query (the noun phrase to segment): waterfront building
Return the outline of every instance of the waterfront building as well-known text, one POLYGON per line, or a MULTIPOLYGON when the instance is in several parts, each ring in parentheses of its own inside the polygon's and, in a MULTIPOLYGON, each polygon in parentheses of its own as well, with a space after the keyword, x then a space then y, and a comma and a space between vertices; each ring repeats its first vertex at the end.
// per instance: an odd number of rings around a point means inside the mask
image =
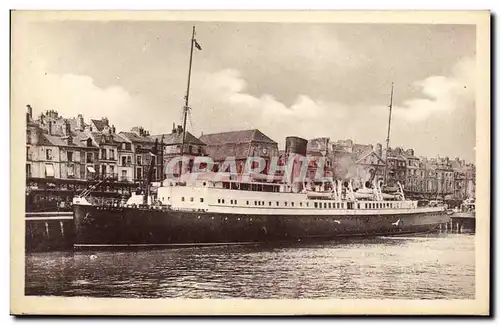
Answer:
POLYGON ((206 154, 213 159, 215 163, 214 169, 217 170, 221 163, 225 161, 227 157, 234 157, 238 174, 243 173, 247 158, 252 156, 264 158, 265 162, 265 166, 262 173, 266 175, 270 165, 270 161, 272 157, 278 156, 278 144, 273 140, 256 128, 251 130, 243 130, 209 134, 205 134, 200 137, 200 141, 206 144, 206 154))
MULTIPOLYGON (((183 131, 182 126, 178 125, 177 128, 174 123, 171 133, 154 135, 149 137, 155 142, 157 139, 159 145, 163 147, 163 165, 161 165, 161 156, 157 158, 157 167, 158 173, 157 177, 163 176, 163 178, 167 177, 166 172, 167 164, 175 157, 182 155, 185 157, 189 157, 189 163, 183 165, 184 171, 191 170, 195 156, 206 156, 205 148, 206 144, 186 130, 185 132, 184 147, 182 146, 183 140, 183 131)), ((174 175, 180 175, 181 163, 175 165, 173 172, 174 175)))

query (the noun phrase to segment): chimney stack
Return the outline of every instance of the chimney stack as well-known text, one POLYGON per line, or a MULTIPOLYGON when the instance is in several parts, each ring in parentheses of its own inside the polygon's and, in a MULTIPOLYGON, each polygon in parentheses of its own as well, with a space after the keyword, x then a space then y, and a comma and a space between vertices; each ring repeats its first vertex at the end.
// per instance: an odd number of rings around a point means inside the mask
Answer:
POLYGON ((84 120, 82 114, 78 114, 76 122, 76 125, 75 130, 78 131, 83 131, 84 129, 84 120))
POLYGON ((114 134, 115 134, 116 130, 114 125, 112 125, 111 129, 111 133, 114 134))
POLYGON ((32 108, 29 104, 25 107, 27 107, 27 117, 28 121, 32 120, 32 108))
POLYGON ((51 135, 52 135, 52 121, 49 120, 48 123, 48 134, 51 135))
POLYGON ((175 122, 173 124, 172 133, 175 134, 176 133, 176 129, 175 122))
POLYGON ((183 131, 183 129, 181 125, 178 125, 177 127, 177 131, 180 135, 183 131))
POLYGON ((64 135, 66 136, 70 136, 71 134, 71 127, 70 122, 66 119, 64 123, 64 135))

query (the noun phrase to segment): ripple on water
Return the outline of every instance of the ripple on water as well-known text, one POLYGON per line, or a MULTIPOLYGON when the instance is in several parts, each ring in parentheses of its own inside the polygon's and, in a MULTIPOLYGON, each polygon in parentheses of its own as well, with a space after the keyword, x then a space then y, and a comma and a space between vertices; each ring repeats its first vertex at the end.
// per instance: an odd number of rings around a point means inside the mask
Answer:
POLYGON ((97 258, 89 259, 92 254, 44 253, 26 255, 26 295, 162 298, 329 298, 352 299, 359 298, 374 299, 379 298, 402 299, 472 299, 475 293, 474 236, 462 235, 440 235, 416 237, 383 237, 367 239, 335 241, 318 244, 259 245, 156 250, 133 252, 94 252, 97 258))

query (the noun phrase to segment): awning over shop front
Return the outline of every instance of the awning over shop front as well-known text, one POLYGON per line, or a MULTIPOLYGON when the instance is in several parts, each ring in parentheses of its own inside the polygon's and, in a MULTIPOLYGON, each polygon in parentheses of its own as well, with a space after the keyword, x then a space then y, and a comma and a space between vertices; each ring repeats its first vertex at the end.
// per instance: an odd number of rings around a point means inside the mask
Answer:
POLYGON ((49 164, 45 165, 45 171, 46 177, 54 177, 55 175, 54 168, 52 164, 49 164))
POLYGON ((95 169, 91 166, 87 166, 87 170, 92 173, 95 173, 96 172, 95 169))

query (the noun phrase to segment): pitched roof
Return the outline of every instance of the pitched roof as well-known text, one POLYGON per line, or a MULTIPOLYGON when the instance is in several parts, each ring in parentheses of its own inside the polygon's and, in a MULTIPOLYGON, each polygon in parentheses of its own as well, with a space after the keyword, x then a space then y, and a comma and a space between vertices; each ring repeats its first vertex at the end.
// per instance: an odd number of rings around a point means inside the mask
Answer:
POLYGON ((383 158, 376 153, 375 150, 366 150, 358 155, 357 155, 356 159, 356 163, 358 163, 365 159, 367 157, 373 154, 374 155, 380 160, 380 161, 385 162, 383 158))
POLYGON ((276 144, 278 143, 267 136, 257 129, 252 129, 250 130, 230 131, 221 133, 205 134, 200 137, 200 140, 205 143, 209 146, 213 145, 228 144, 236 144, 256 142, 265 143, 276 144))
POLYGON ((141 136, 140 136, 134 132, 125 132, 123 131, 119 133, 119 134, 126 139, 132 142, 139 143, 154 143, 154 140, 149 137, 141 136))
POLYGON ((64 138, 59 136, 46 134, 42 134, 40 137, 40 144, 43 145, 61 146, 68 147, 84 147, 84 145, 77 139, 73 139, 72 143, 70 144, 67 143, 64 138))
POLYGON ((98 144, 104 142, 108 143, 107 144, 127 142, 125 139, 117 134, 105 134, 98 132, 91 132, 92 136, 98 144))
POLYGON ((241 159, 245 159, 252 154, 249 153, 250 147, 249 143, 242 143, 238 144, 230 143, 231 144, 212 145, 206 147, 206 154, 210 157, 215 161, 220 161, 224 160, 228 157, 233 157, 237 160, 241 159))
POLYGON ((95 124, 94 125, 98 130, 99 131, 103 131, 106 126, 109 126, 105 121, 101 120, 97 120, 91 119, 91 123, 95 124))
MULTIPOLYGON (((157 138, 160 142, 163 135, 163 143, 167 145, 171 145, 182 144, 182 133, 174 132, 176 133, 163 134, 155 135, 148 137, 154 142, 157 138)), ((185 143, 187 144, 191 144, 204 146, 206 144, 190 133, 186 131, 185 143)))

